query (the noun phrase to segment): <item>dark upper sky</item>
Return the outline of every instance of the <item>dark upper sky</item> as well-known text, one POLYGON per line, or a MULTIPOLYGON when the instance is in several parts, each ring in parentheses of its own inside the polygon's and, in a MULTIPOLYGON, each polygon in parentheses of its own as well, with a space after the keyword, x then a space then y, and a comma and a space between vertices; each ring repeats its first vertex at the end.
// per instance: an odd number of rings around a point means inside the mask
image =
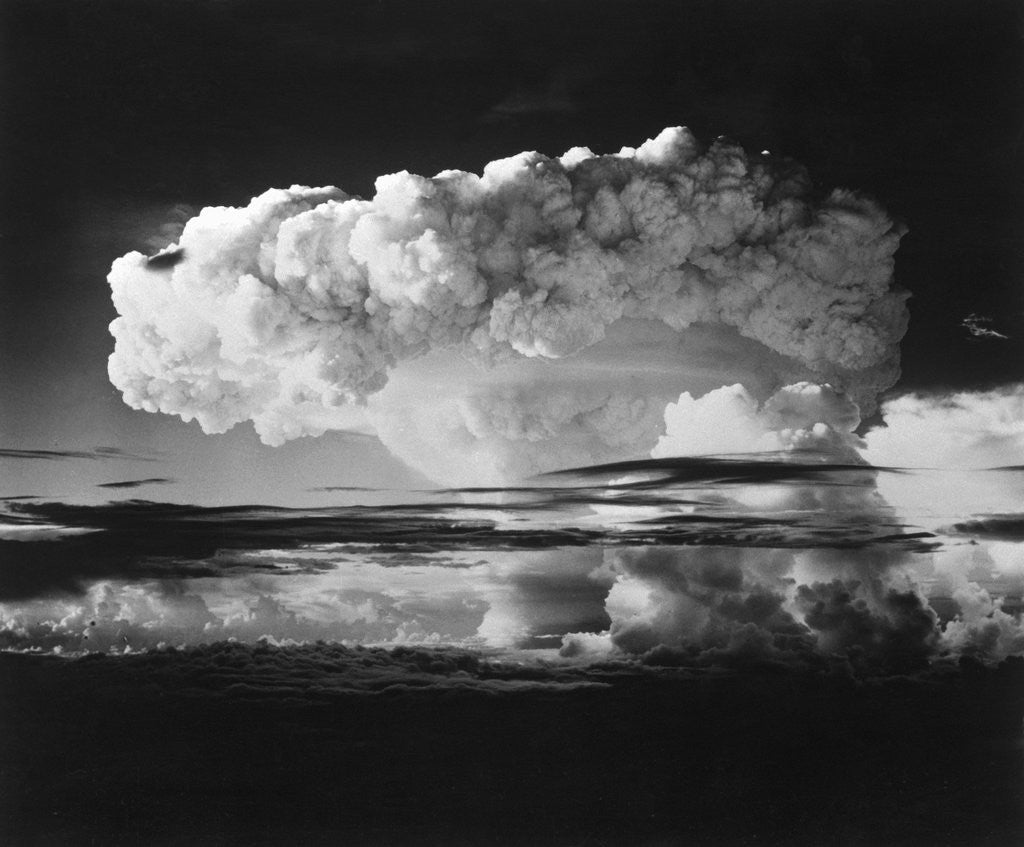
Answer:
POLYGON ((913 292, 911 329, 904 343, 904 387, 966 387, 1021 379, 1024 339, 1024 10, 1015 2, 574 2, 319 2, 307 0, 161 0, 7 0, 0 9, 2 110, 2 398, 0 429, 7 447, 75 447, 53 418, 72 415, 94 443, 126 444, 152 423, 139 424, 106 380, 105 365, 112 343, 105 326, 114 316, 105 279, 111 260, 133 248, 151 251, 202 205, 238 205, 270 186, 336 184, 353 193, 371 194, 374 176, 403 169, 430 175, 449 166, 478 171, 487 161, 531 148, 556 156, 575 144, 606 153, 640 143, 667 125, 686 124, 706 143, 721 134, 805 163, 822 191, 841 185, 870 192, 910 228, 897 256, 897 281, 913 292), (971 312, 994 319, 985 325, 1010 339, 975 338, 960 323, 971 312))

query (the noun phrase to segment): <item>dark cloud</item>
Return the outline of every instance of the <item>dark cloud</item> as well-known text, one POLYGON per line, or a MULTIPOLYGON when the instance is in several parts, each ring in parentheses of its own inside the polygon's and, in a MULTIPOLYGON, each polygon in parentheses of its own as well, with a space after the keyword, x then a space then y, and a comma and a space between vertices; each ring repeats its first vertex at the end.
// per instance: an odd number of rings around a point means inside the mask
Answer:
MULTIPOLYGON (((131 500, 84 507, 60 503, 10 503, 8 523, 93 530, 83 534, 67 534, 58 541, 33 542, 0 540, 0 600, 23 599, 50 593, 81 593, 89 583, 101 579, 189 578, 275 570, 275 564, 231 554, 265 549, 292 550, 308 544, 371 544, 379 552, 433 552, 446 549, 547 549, 560 546, 583 546, 600 540, 602 533, 597 530, 542 528, 515 530, 497 528, 493 521, 452 519, 418 509, 353 507, 304 510, 255 506, 205 508, 131 500)), ((331 563, 314 559, 287 562, 289 568, 330 569, 331 563)))
POLYGON ((867 596, 858 591, 860 582, 835 581, 798 586, 796 603, 804 612, 806 624, 814 629, 824 652, 840 648, 856 662, 866 662, 875 667, 881 667, 890 672, 904 672, 924 668, 931 656, 939 635, 935 626, 936 616, 917 593, 874 586, 867 596))
POLYGON ((869 546, 882 546, 914 552, 925 552, 938 548, 941 544, 934 533, 923 531, 910 531, 912 527, 880 521, 877 516, 867 519, 863 516, 824 515, 811 511, 786 517, 764 516, 724 516, 693 514, 670 515, 642 520, 642 524, 652 529, 647 537, 642 529, 624 533, 634 544, 643 541, 666 545, 696 543, 711 546, 741 546, 786 549, 862 549, 869 546))
MULTIPOLYGON (((543 504, 508 505, 448 503, 294 509, 260 506, 203 507, 130 500, 90 506, 56 503, 9 503, 4 521, 28 527, 65 528, 59 540, 22 541, 0 540, 0 600, 23 599, 51 593, 79 593, 97 579, 189 578, 276 570, 279 563, 237 554, 268 549, 286 551, 325 545, 361 545, 360 554, 435 553, 458 550, 533 550, 645 544, 783 548, 825 547, 851 549, 882 546, 921 551, 935 546, 927 533, 909 532, 880 518, 856 515, 825 518, 813 511, 788 511, 782 516, 737 513, 737 506, 726 503, 710 506, 707 514, 687 514, 635 519, 633 523, 598 525, 582 506, 680 505, 656 491, 653 500, 608 498, 606 490, 555 490, 543 504), (543 508, 553 513, 569 506, 578 507, 579 523, 546 521, 543 508), (503 524, 476 514, 499 508, 507 515, 503 524)), ((333 568, 329 556, 289 560, 284 553, 279 567, 320 570, 333 568)), ((722 477, 698 465, 697 478, 722 477)), ((776 483, 784 469, 767 470, 767 479, 776 483)), ((744 478, 756 480, 761 468, 752 468, 744 478)), ((345 551, 332 547, 333 556, 345 551)), ((740 475, 730 469, 730 480, 740 475)))
POLYGON ((167 485, 179 481, 176 479, 171 479, 165 476, 155 476, 148 479, 127 479, 122 482, 98 482, 95 488, 102 489, 136 489, 143 485, 167 485))
POLYGON ((134 454, 112 447, 99 447, 91 450, 0 449, 0 458, 17 459, 40 460, 83 459, 96 460, 119 459, 139 461, 155 461, 155 457, 134 454))
POLYGON ((583 668, 504 663, 470 651, 454 648, 397 647, 390 649, 371 647, 349 647, 329 642, 279 646, 265 640, 251 645, 224 641, 177 650, 157 650, 129 660, 137 665, 131 670, 156 683, 176 678, 183 685, 193 687, 197 694, 249 698, 289 696, 299 699, 328 699, 336 695, 387 694, 400 690, 411 691, 441 690, 446 688, 487 692, 506 691, 537 686, 563 687, 606 686, 604 681, 590 676, 583 668))
POLYGON ((609 504, 622 507, 661 507, 700 506, 713 508, 720 504, 714 501, 714 491, 708 487, 709 499, 688 499, 675 492, 660 492, 654 489, 654 483, 620 484, 609 483, 591 486, 558 487, 554 486, 472 487, 452 489, 436 493, 457 495, 462 499, 450 502, 452 508, 493 510, 496 506, 509 506, 518 511, 563 510, 609 504), (496 495, 492 500, 480 499, 487 495, 496 495))
POLYGON ((381 490, 362 486, 351 486, 337 485, 335 486, 325 486, 308 489, 309 491, 314 492, 376 492, 381 490))
POLYGON ((185 251, 180 248, 163 251, 147 258, 145 264, 147 269, 154 270, 160 270, 169 269, 185 260, 185 251))
POLYGON ((147 485, 172 484, 178 481, 170 478, 148 478, 148 479, 101 483, 96 487, 115 489, 126 489, 135 488, 147 485))
POLYGON ((672 485, 699 485, 740 486, 789 483, 850 486, 874 488, 877 473, 901 473, 901 469, 857 464, 837 463, 815 453, 806 454, 806 461, 800 461, 800 451, 773 456, 769 454, 746 456, 681 457, 633 460, 564 470, 544 475, 550 477, 578 476, 582 478, 603 478, 611 480, 626 474, 647 474, 650 478, 633 481, 609 483, 610 488, 636 489, 672 485))
POLYGON ((953 524, 952 531, 960 534, 976 536, 992 541, 1012 541, 1017 542, 1024 541, 1024 513, 1012 514, 989 515, 953 524))
MULTIPOLYGON (((55 503, 27 504, 11 503, 6 521, 25 525, 57 526, 69 530, 94 530, 81 534, 68 533, 59 539, 37 542, 0 540, 0 600, 24 599, 47 594, 80 594, 95 580, 115 578, 137 579, 202 577, 275 570, 272 563, 216 554, 221 550, 248 551, 270 547, 294 548, 309 536, 329 537, 321 527, 329 521, 325 515, 311 527, 288 510, 254 509, 207 509, 130 500, 92 507, 55 503), (279 511, 276 522, 270 515, 279 511)), ((315 562, 288 563, 289 567, 320 569, 330 566, 315 562)))
POLYGON ((546 78, 519 84, 483 114, 481 121, 487 123, 516 121, 526 118, 571 114, 580 110, 579 95, 583 87, 598 80, 599 70, 596 66, 564 65, 554 68, 546 78))

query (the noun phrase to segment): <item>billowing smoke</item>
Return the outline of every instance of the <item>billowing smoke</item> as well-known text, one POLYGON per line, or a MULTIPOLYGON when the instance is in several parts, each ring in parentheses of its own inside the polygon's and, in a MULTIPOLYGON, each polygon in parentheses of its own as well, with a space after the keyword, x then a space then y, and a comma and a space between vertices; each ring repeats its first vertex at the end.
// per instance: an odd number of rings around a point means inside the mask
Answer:
MULTIPOLYGON (((851 485, 759 485, 733 488, 725 505, 741 515, 819 514, 838 521, 900 528, 900 517, 883 497, 861 452, 884 464, 906 464, 919 444, 940 462, 963 454, 968 432, 988 433, 967 452, 993 465, 1020 441, 1020 391, 935 401, 913 397, 888 403, 889 428, 860 437, 855 430, 898 376, 899 343, 907 325, 906 295, 893 287, 894 256, 902 232, 873 201, 840 189, 818 200, 804 171, 792 162, 756 157, 721 139, 703 152, 688 130, 673 127, 640 146, 601 156, 577 147, 557 159, 530 152, 488 164, 481 175, 447 170, 429 179, 403 172, 379 178, 372 200, 355 199, 335 188, 272 190, 242 208, 204 208, 158 262, 134 252, 116 261, 109 278, 117 311, 109 376, 131 406, 196 420, 211 433, 250 419, 267 444, 354 426, 372 430, 395 455, 441 484, 499 485, 543 471, 640 457, 765 452, 864 467, 864 478, 851 485)), ((588 589, 578 619, 610 621, 608 630, 566 636, 565 655, 673 653, 684 656, 838 654, 889 670, 910 670, 941 649, 995 656, 1021 648, 1020 624, 983 589, 953 568, 932 584, 950 595, 943 617, 930 606, 919 559, 899 549, 791 549, 708 545, 606 549, 588 578, 590 552, 570 580, 575 591, 589 578, 607 595, 601 616, 588 589)), ((561 583, 548 578, 561 553, 544 553, 511 569, 502 588, 491 590, 478 636, 499 644, 521 644, 566 621, 538 601, 561 583)))
POLYGON ((697 396, 739 380, 757 403, 801 379, 828 384, 867 413, 898 376, 898 343, 906 328, 905 294, 892 288, 893 260, 901 232, 873 201, 840 189, 816 201, 807 174, 796 164, 748 155, 722 139, 703 152, 687 129, 672 127, 637 148, 600 156, 576 147, 558 159, 530 152, 488 164, 481 175, 447 170, 430 179, 403 172, 378 178, 373 200, 356 199, 335 188, 271 190, 244 208, 207 208, 186 224, 177 245, 181 261, 150 264, 137 252, 115 261, 109 279, 119 317, 110 326, 117 343, 109 365, 110 377, 132 407, 178 415, 216 433, 249 419, 267 444, 357 425, 372 427, 396 455, 442 483, 500 482, 555 467, 646 455, 664 432, 664 408, 686 390, 697 396))

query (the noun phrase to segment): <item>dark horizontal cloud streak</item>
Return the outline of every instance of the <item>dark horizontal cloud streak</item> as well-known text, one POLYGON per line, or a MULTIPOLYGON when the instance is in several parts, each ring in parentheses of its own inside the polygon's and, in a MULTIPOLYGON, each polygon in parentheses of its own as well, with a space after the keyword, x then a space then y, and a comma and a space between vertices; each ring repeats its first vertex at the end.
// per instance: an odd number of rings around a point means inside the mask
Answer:
POLYGON ((98 484, 96 487, 112 489, 128 489, 151 485, 174 484, 176 480, 169 478, 146 478, 148 479, 122 481, 103 483, 98 484))
MULTIPOLYGON (((485 502, 464 502, 448 499, 425 503, 304 509, 259 506, 201 507, 132 500, 90 506, 55 503, 8 503, 5 523, 27 529, 38 527, 57 531, 44 541, 0 539, 0 600, 24 599, 54 593, 79 593, 99 579, 195 578, 276 570, 270 561, 243 555, 254 551, 315 549, 330 545, 362 545, 381 553, 522 550, 638 545, 693 545, 791 549, 814 548, 856 549, 887 547, 916 551, 931 549, 936 543, 928 533, 915 532, 884 515, 821 515, 815 509, 759 512, 722 498, 722 489, 742 481, 744 485, 806 481, 812 474, 816 484, 845 484, 848 468, 703 461, 679 465, 670 483, 685 482, 689 494, 698 489, 703 499, 675 495, 665 480, 615 486, 491 489, 495 497, 485 502), (608 519, 594 520, 594 508, 615 510, 608 519)), ((287 566, 318 570, 332 567, 326 554, 287 566)), ((662 461, 628 466, 671 470, 675 465, 662 461)))
MULTIPOLYGON (((829 461, 801 453, 627 461, 542 476, 529 485, 408 492, 416 502, 319 508, 286 508, 258 505, 208 507, 129 500, 89 506, 54 502, 7 502, 0 526, 0 602, 8 607, 4 626, 10 649, 134 649, 223 638, 332 639, 366 643, 457 643, 504 649, 558 648, 565 660, 627 655, 665 664, 723 663, 754 656, 789 664, 817 654, 846 656, 859 671, 912 672, 945 655, 967 655, 996 660, 1024 649, 1015 571, 1005 549, 979 550, 984 579, 960 551, 964 535, 999 543, 1020 541, 1019 514, 1006 512, 924 528, 888 506, 877 491, 879 477, 919 483, 916 472, 829 461)), ((981 472, 981 477, 1005 481, 1007 471, 981 472)))
POLYGON ((47 460, 84 459, 93 460, 115 460, 156 461, 154 457, 129 453, 114 447, 99 447, 92 450, 57 450, 0 448, 0 459, 47 460))
POLYGON ((627 474, 651 474, 650 480, 611 482, 609 487, 630 488, 685 484, 754 485, 770 483, 805 483, 874 486, 874 473, 903 473, 903 469, 830 461, 826 454, 806 453, 806 461, 800 461, 798 450, 784 454, 756 454, 736 456, 680 457, 632 460, 563 470, 544 475, 548 477, 614 478, 627 474))
POLYGON ((1003 541, 1020 542, 1024 541, 1024 513, 979 516, 974 519, 954 524, 951 531, 964 535, 975 536, 994 541, 1003 541))

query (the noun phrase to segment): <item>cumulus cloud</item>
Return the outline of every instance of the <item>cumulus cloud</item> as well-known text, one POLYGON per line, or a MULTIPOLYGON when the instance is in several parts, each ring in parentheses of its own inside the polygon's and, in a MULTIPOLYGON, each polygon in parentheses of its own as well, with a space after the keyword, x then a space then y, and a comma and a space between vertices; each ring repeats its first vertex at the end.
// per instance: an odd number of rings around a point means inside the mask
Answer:
POLYGON ((929 528, 946 527, 970 516, 1018 512, 1024 499, 1024 476, 1019 467, 1024 464, 1024 384, 1013 384, 986 391, 969 391, 944 394, 907 394, 883 402, 884 425, 866 432, 864 456, 874 464, 892 464, 921 470, 879 478, 879 490, 898 512, 914 522, 929 528))
MULTIPOLYGON (((79 597, 0 604, 0 649, 115 653, 234 640, 250 644, 266 638, 278 643, 300 643, 321 640, 365 644, 479 644, 476 634, 488 605, 463 577, 438 575, 437 568, 426 577, 406 572, 394 580, 370 579, 370 588, 339 588, 337 575, 328 580, 206 579, 191 581, 162 580, 97 582, 79 597), (432 577, 436 590, 430 595, 422 588, 432 577)), ((343 574, 346 583, 358 584, 361 575, 356 567, 343 574)))
POLYGON ((687 392, 665 410, 666 431, 650 454, 655 458, 678 455, 690 455, 794 451, 819 452, 834 460, 846 459, 860 462, 857 450, 861 441, 852 433, 861 420, 858 406, 829 386, 804 382, 783 387, 761 405, 742 384, 722 387, 696 400, 687 392))
POLYGON ((626 456, 651 449, 660 432, 664 405, 685 390, 704 392, 741 379, 762 400, 781 385, 804 379, 829 382, 867 410, 898 375, 898 343, 906 327, 905 295, 892 287, 893 256, 902 233, 872 200, 839 189, 817 202, 802 168, 757 157, 722 139, 704 151, 684 128, 671 128, 641 146, 602 156, 577 147, 557 159, 529 152, 491 163, 478 175, 450 169, 429 179, 404 172, 379 177, 372 200, 355 199, 335 188, 269 190, 244 208, 207 208, 186 224, 177 245, 185 259, 155 271, 138 252, 116 260, 109 276, 116 310, 109 375, 132 407, 193 418, 211 433, 250 419, 268 444, 369 420, 394 453, 442 482, 468 484, 626 456))
POLYGON ((866 455, 873 463, 932 468, 951 468, 968 469, 1024 464, 1024 384, 1017 383, 986 391, 968 391, 938 394, 911 393, 888 400, 883 405, 884 426, 874 428, 866 434, 866 455))
POLYGON ((1024 650, 1024 622, 1021 617, 1021 597, 1024 593, 1024 543, 1000 541, 988 544, 975 544, 948 548, 934 558, 934 575, 929 594, 941 602, 932 601, 933 605, 944 609, 946 618, 941 635, 941 647, 958 654, 981 658, 996 656, 1020 655, 1024 650))
MULTIPOLYGON (((829 386, 804 382, 783 387, 761 403, 742 385, 725 386, 696 399, 687 392, 665 410, 666 431, 652 452, 675 485, 693 484, 704 473, 736 467, 721 495, 723 531, 718 542, 708 533, 697 546, 648 546, 607 551, 605 569, 614 579, 605 605, 612 624, 601 636, 570 634, 563 641, 562 655, 573 657, 605 651, 644 655, 657 661, 718 662, 729 656, 792 660, 812 654, 844 656, 858 667, 897 673, 920 667, 943 652, 1000 658, 1020 650, 1021 616, 1007 610, 978 583, 961 576, 953 597, 970 596, 971 602, 948 598, 945 621, 929 603, 919 555, 931 552, 928 543, 917 547, 875 544, 852 552, 798 527, 807 517, 793 521, 788 536, 753 544, 726 544, 730 531, 757 537, 757 517, 814 516, 849 527, 900 527, 895 511, 879 492, 878 479, 903 476, 900 472, 869 466, 859 453, 864 444, 854 431, 859 422, 858 406, 829 386), (666 457, 739 452, 742 458, 674 459, 666 457), (824 471, 819 477, 807 472, 817 464, 824 471)), ((673 516, 644 519, 643 524, 694 527, 715 514, 690 504, 673 516)), ((1005 538, 1015 527, 1014 515, 957 525, 961 533, 979 527, 1005 538)), ((657 462, 620 463, 608 469, 657 472, 657 462)), ((911 542, 932 534, 898 532, 895 536, 911 542)), ((686 533, 671 534, 661 540, 687 544, 686 533)), ((988 471, 989 480, 1012 473, 988 471)), ((1000 552, 1009 561, 1016 551, 1000 552)))
POLYGON ((967 655, 996 660, 1020 652, 1023 643, 1019 609, 1003 608, 1003 602, 957 571, 957 589, 938 589, 940 597, 951 593, 955 612, 941 621, 907 557, 884 551, 862 551, 853 557, 841 551, 768 549, 704 546, 680 547, 643 547, 607 550, 603 572, 613 580, 605 605, 611 624, 602 632, 567 633, 562 642, 561 656, 568 658, 633 655, 658 663, 715 664, 743 658, 791 663, 831 656, 846 660, 861 672, 902 672, 919 669, 942 655, 967 655))
POLYGON ((635 548, 616 552, 609 556, 608 567, 617 578, 608 596, 607 606, 612 622, 609 632, 612 644, 629 653, 644 653, 661 646, 698 652, 708 648, 725 646, 748 624, 771 623, 790 634, 800 634, 802 630, 782 607, 784 587, 780 581, 786 570, 785 562, 792 557, 777 551, 758 551, 759 569, 750 568, 751 556, 749 551, 727 548, 635 548))

